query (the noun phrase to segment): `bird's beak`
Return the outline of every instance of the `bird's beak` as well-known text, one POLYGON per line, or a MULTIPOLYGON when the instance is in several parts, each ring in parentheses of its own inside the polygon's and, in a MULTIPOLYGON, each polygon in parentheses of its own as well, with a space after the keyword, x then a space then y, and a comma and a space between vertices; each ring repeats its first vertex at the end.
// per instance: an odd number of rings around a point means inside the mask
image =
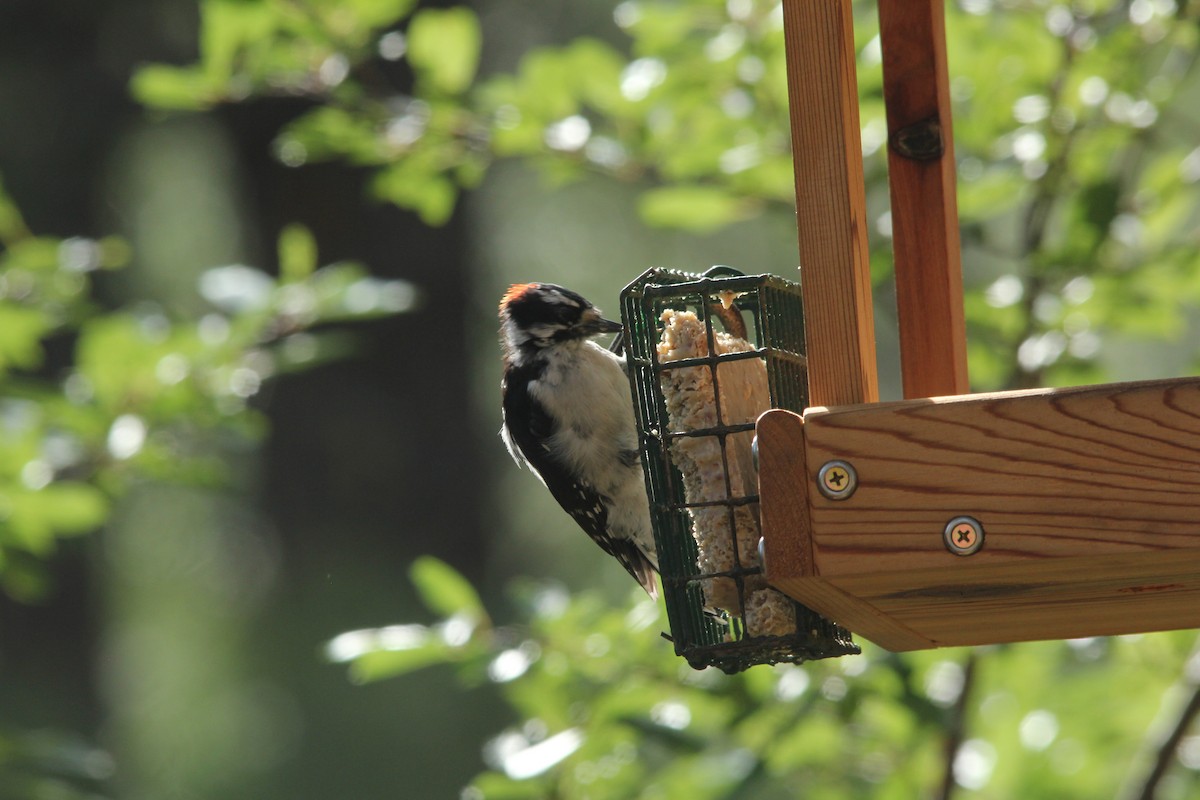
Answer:
POLYGON ((613 321, 601 318, 597 322, 600 333, 615 333, 623 330, 623 326, 621 322, 613 321))
POLYGON ((623 330, 623 325, 619 322, 608 320, 601 317, 598 311, 589 308, 584 314, 578 326, 588 335, 594 335, 604 333, 615 333, 623 330))

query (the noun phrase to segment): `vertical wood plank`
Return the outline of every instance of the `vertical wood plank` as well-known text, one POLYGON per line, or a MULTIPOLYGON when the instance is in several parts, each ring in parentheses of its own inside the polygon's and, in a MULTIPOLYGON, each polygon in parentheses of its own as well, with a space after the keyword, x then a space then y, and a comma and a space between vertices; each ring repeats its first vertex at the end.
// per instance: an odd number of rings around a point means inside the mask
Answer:
POLYGON ((809 518, 808 487, 803 420, 800 415, 781 409, 772 409, 761 415, 757 421, 760 516, 766 557, 764 564, 768 581, 772 581, 776 574, 811 578, 816 575, 809 518))
POLYGON ((955 170, 945 39, 944 0, 878 0, 885 98, 889 136, 889 174, 902 374, 905 398, 961 394, 969 391, 966 353, 960 244, 956 201, 955 170))
POLYGON ((801 271, 804 299, 810 402, 814 405, 839 405, 877 401, 878 397, 875 342, 866 231, 865 197, 851 8, 851 0, 783 0, 801 271))

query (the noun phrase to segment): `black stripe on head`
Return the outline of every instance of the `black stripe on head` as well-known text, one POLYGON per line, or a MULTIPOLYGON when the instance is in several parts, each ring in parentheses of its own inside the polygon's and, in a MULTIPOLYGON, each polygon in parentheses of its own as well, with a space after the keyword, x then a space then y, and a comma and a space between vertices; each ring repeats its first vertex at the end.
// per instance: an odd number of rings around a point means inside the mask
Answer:
POLYGON ((504 323, 513 325, 526 334, 529 341, 558 341, 587 334, 576 329, 586 312, 594 308, 592 304, 580 295, 559 285, 544 283, 514 284, 506 293, 501 301, 500 316, 504 323))

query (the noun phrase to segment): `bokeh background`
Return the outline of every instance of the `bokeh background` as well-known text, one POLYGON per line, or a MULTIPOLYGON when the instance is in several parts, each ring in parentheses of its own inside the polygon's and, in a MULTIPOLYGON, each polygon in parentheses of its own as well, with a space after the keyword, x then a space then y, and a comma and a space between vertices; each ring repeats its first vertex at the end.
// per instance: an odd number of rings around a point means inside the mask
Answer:
MULTIPOLYGON (((138 480, 122 498, 100 536, 65 542, 49 565, 46 588, 29 604, 5 597, 0 615, 0 706, 4 730, 48 739, 43 747, 113 751, 129 784, 119 797, 354 797, 449 796, 480 766, 478 744, 459 732, 487 730, 494 705, 454 701, 446 674, 417 675, 411 685, 354 686, 320 655, 324 641, 346 629, 395 621, 415 614, 405 569, 417 553, 438 553, 481 582, 488 576, 496 503, 488 487, 497 464, 496 419, 484 419, 470 375, 495 355, 482 333, 493 316, 468 257, 468 235, 463 215, 438 229, 366 196, 364 171, 338 164, 296 171, 277 162, 270 146, 281 125, 312 105, 304 99, 278 98, 180 116, 149 111, 130 96, 129 79, 139 65, 151 62, 189 63, 198 56, 199 7, 194 2, 5 2, 0 9, 1 172, 30 229, 52 237, 123 236, 134 254, 126 268, 96 281, 95 302, 180 319, 212 310, 197 288, 204 269, 234 263, 276 270, 275 241, 284 223, 303 222, 318 241, 322 263, 358 259, 379 277, 403 277, 420 288, 420 310, 357 327, 346 358, 295 377, 276 378, 253 401, 271 427, 254 445, 222 453, 233 478, 225 488, 169 487, 138 480), (400 788, 414 777, 426 787, 411 795, 400 788)), ((71 339, 52 341, 42 372, 58 379, 71 360, 71 339)), ((45 797, 7 776, 0 779, 0 796, 45 797)), ((95 750, 97 777, 114 770, 95 750)))
MULTIPOLYGON (((1189 632, 894 657, 874 649, 840 663, 757 669, 739 679, 688 671, 656 635, 666 623, 507 457, 500 442, 495 304, 509 282, 546 279, 573 287, 615 315, 619 289, 651 265, 701 271, 714 264, 796 277, 796 252, 778 4, 762 1, 480 0, 465 7, 385 0, 1 0, 0 38, 0 446, 0 798, 793 797, 1003 797, 1196 796, 1200 743, 1188 716, 1199 677, 1189 632), (563 731, 576 731, 571 747, 513 760, 563 731), (445 623, 470 618, 462 638, 445 623)), ((948 5, 973 382, 978 390, 1182 375, 1198 369, 1199 8, 1188 0, 1073 2, 963 0, 948 5)), ((883 397, 898 397, 879 57, 872 3, 855 3, 883 397)))

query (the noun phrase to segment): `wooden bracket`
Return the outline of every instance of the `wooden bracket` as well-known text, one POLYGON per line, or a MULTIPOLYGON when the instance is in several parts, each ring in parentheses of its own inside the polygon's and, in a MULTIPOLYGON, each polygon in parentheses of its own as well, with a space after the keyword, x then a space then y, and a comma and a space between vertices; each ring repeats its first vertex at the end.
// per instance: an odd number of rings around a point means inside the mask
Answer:
POLYGON ((834 621, 892 651, 1200 627, 1200 377, 1075 388, 995 393, 807 410, 803 416, 780 410, 767 411, 758 421, 761 508, 767 578, 772 585, 834 621), (951 554, 942 539, 946 523, 961 514, 976 518, 984 529, 984 546, 970 557, 951 554), (850 462, 857 474, 857 488, 847 500, 830 500, 815 489, 820 466, 834 459, 850 462))

